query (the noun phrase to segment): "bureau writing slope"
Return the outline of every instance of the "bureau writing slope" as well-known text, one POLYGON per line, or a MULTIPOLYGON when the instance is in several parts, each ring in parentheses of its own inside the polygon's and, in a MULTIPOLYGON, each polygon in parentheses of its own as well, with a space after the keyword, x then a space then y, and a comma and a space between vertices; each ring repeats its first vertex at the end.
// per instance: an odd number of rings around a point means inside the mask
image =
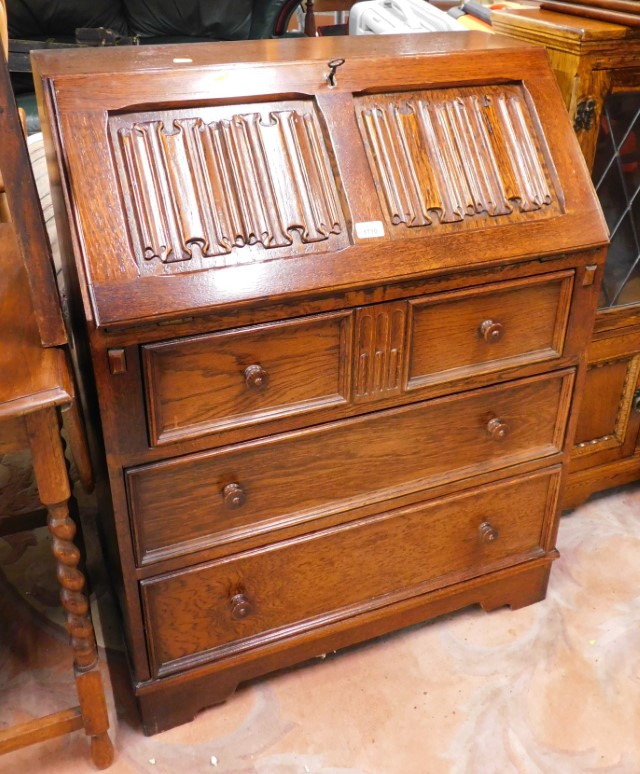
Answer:
POLYGON ((114 515, 106 543, 121 602, 135 691, 148 734, 173 726, 229 695, 240 681, 466 605, 518 607, 544 598, 555 547, 557 517, 602 271, 606 227, 544 50, 479 33, 275 41, 37 54, 47 132, 79 342, 88 345, 100 410, 114 515))

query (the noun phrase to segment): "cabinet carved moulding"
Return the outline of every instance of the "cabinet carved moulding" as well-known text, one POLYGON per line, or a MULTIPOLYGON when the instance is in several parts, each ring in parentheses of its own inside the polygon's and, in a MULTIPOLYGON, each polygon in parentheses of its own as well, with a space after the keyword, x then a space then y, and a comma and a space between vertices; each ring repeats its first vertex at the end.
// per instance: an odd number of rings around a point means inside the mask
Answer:
POLYGON ((601 281, 606 229, 543 51, 478 32, 453 35, 266 41, 219 45, 38 53, 35 60, 50 149, 59 164, 58 215, 67 244, 65 267, 77 325, 78 353, 95 378, 112 512, 104 542, 121 602, 134 690, 147 734, 170 728, 229 695, 240 681, 472 604, 519 607, 544 598, 555 549, 558 510, 576 430, 576 406, 586 377, 586 349, 601 281), (329 62, 344 58, 331 83, 329 62))

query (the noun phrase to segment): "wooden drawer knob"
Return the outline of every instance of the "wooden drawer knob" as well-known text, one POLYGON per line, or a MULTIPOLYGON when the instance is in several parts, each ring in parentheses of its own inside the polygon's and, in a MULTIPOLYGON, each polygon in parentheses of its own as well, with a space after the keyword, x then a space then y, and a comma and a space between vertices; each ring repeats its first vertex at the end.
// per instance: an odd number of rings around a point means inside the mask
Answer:
POLYGON ((246 500, 246 495, 242 487, 237 483, 230 483, 225 486, 222 493, 224 501, 225 507, 232 509, 236 509, 242 506, 246 500))
POLYGON ((479 530, 480 535, 482 540, 487 543, 492 542, 498 539, 499 533, 489 522, 485 521, 480 525, 479 530))
POLYGON ((266 370, 260 364, 255 364, 247 367, 244 371, 245 382, 248 388, 255 391, 262 391, 268 386, 269 376, 266 370))
POLYGON ((241 620, 250 615, 253 611, 253 607, 250 601, 245 594, 240 593, 233 596, 230 601, 230 608, 232 617, 237 620, 241 620))
POLYGON ((500 441, 505 439, 509 434, 509 427, 504 421, 498 418, 492 418, 487 425, 487 432, 493 440, 500 441))
POLYGON ((495 343, 501 340, 504 330, 503 325, 499 322, 488 319, 481 323, 480 332, 482 336, 487 343, 495 343))

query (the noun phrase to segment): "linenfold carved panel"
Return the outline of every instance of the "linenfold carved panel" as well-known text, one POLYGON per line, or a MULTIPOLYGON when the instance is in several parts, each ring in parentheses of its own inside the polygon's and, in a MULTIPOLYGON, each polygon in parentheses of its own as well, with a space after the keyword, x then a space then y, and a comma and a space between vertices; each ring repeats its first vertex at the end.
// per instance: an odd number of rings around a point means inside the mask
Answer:
POLYGON ((296 102, 249 105, 118 116, 110 117, 110 131, 120 186, 125 200, 131 240, 139 265, 157 258, 164 264, 187 261, 207 267, 228 265, 300 254, 316 243, 331 242, 331 238, 345 231, 330 163, 312 103, 296 102))
POLYGON ((368 96, 357 98, 358 119, 372 169, 390 225, 409 228, 465 223, 508 216, 509 221, 527 218, 529 213, 556 214, 559 206, 521 87, 505 85, 450 89, 368 96))
POLYGON ((357 310, 356 319, 355 375, 354 386, 354 399, 359 402, 378 399, 401 393, 404 364, 407 310, 406 301, 400 301, 379 306, 363 307, 357 310))

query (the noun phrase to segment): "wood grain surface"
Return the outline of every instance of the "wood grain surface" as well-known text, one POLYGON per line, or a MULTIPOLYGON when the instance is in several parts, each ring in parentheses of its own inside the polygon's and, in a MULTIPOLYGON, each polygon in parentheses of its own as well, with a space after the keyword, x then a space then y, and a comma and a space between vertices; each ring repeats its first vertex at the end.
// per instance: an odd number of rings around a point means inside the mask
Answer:
POLYGON ((111 567, 122 602, 133 683, 148 734, 170 727, 233 692, 237 682, 468 604, 519 606, 543 599, 555 550, 558 508, 577 420, 575 410, 585 378, 585 351, 601 279, 606 231, 583 158, 543 51, 494 36, 462 33, 270 41, 128 50, 38 54, 36 61, 51 157, 57 156, 59 217, 75 256, 65 262, 73 304, 93 370, 104 434, 113 518, 106 526, 111 567))

